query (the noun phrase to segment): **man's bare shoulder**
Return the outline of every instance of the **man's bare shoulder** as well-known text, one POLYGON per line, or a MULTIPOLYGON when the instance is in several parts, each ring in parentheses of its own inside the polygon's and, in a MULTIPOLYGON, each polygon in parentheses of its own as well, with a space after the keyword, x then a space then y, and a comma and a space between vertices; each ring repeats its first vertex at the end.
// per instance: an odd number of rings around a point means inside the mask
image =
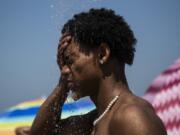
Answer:
POLYGON ((131 97, 127 97, 128 99, 116 109, 110 123, 110 132, 115 135, 119 133, 120 133, 123 135, 127 135, 131 134, 136 135, 166 135, 165 129, 161 121, 157 115, 156 115, 154 110, 150 104, 146 101, 145 100, 133 95, 131 97))

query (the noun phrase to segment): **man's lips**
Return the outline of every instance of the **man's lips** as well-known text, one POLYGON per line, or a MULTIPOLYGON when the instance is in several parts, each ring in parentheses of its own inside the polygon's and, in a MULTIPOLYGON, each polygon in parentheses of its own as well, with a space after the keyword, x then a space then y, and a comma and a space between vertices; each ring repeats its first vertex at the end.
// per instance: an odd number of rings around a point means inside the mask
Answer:
POLYGON ((76 88, 76 86, 74 82, 72 81, 68 81, 68 87, 72 90, 74 91, 76 88))
POLYGON ((71 86, 75 84, 72 82, 68 82, 68 86, 71 86))

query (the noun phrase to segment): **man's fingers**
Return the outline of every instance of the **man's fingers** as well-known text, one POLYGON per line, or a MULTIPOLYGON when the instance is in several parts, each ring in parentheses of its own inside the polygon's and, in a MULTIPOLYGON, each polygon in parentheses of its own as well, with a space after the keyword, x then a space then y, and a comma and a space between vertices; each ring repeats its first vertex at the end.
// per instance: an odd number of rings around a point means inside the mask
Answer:
POLYGON ((58 63, 60 66, 61 68, 64 63, 63 59, 63 55, 64 51, 66 48, 70 43, 72 39, 72 36, 70 34, 66 34, 61 36, 63 37, 60 39, 60 42, 58 48, 58 60, 57 58, 58 63))
POLYGON ((61 44, 60 48, 65 48, 68 44, 68 42, 65 42, 61 44))
POLYGON ((68 33, 64 33, 66 34, 62 34, 60 41, 64 38, 72 35, 68 33))
POLYGON ((62 36, 60 40, 60 42, 64 42, 66 39, 67 41, 71 39, 72 36, 70 35, 66 35, 68 36, 62 36))
POLYGON ((67 35, 69 36, 62 37, 60 41, 60 45, 64 44, 65 42, 70 43, 70 42, 72 38, 72 36, 71 35, 67 35))
POLYGON ((71 42, 72 36, 65 36, 67 37, 62 37, 59 44, 58 49, 58 50, 61 49, 62 50, 64 48, 71 42))

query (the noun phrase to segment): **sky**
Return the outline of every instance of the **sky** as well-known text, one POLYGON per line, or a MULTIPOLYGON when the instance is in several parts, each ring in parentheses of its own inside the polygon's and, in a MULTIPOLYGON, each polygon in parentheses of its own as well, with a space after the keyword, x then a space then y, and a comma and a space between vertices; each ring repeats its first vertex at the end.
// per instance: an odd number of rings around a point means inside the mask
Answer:
POLYGON ((137 42, 135 58, 133 66, 126 66, 126 73, 129 86, 136 95, 143 96, 144 92, 152 82, 160 73, 171 65, 176 59, 180 57, 180 0, 96 0, 0 0, 0 112, 2 112, 8 108, 21 102, 36 99, 44 96, 48 96, 56 85, 60 76, 60 72, 56 63, 56 56, 58 41, 61 35, 60 31, 64 23, 75 14, 84 11, 88 11, 91 7, 97 8, 104 7, 113 9, 118 14, 124 17, 133 30, 138 42, 137 42))

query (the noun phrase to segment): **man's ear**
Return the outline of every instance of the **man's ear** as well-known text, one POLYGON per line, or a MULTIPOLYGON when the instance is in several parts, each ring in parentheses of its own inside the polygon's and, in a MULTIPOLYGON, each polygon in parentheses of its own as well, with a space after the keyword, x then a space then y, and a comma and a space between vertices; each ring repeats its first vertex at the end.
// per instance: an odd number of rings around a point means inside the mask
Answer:
POLYGON ((110 58, 110 52, 111 52, 109 47, 107 43, 101 43, 98 50, 99 62, 101 64, 103 64, 107 62, 110 58))

